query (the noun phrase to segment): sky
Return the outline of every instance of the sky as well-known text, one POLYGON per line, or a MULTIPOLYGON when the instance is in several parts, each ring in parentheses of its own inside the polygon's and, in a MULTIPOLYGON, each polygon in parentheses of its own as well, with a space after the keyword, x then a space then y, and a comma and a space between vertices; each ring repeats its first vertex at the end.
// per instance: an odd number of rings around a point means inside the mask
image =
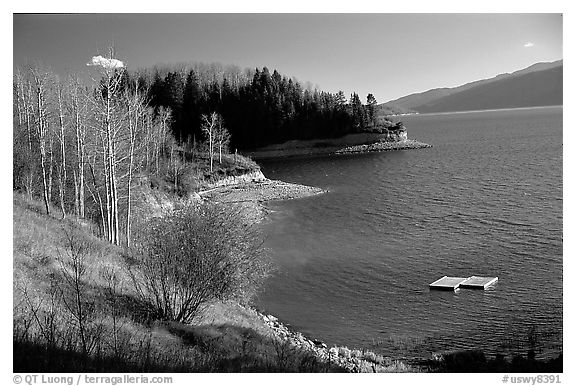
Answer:
POLYGON ((347 96, 356 91, 364 101, 368 93, 373 93, 380 103, 413 93, 439 87, 454 87, 468 82, 522 69, 538 62, 556 61, 563 58, 562 39, 563 17, 559 14, 398 14, 369 13, 365 14, 84 14, 46 15, 14 14, 13 19, 13 44, 14 66, 24 65, 31 61, 38 61, 60 74, 88 72, 87 62, 96 54, 106 55, 109 45, 115 45, 117 59, 124 61, 130 70, 166 63, 195 62, 233 64, 243 67, 277 69, 281 74, 317 85, 320 89, 331 92, 344 91, 347 96))

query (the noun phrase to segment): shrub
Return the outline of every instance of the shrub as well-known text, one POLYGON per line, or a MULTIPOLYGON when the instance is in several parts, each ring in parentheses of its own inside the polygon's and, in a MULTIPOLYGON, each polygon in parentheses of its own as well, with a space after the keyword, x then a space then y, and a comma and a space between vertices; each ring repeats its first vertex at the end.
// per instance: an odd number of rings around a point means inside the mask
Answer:
POLYGON ((351 357, 354 358, 361 358, 362 354, 362 352, 361 351, 357 349, 353 349, 351 352, 351 357))
POLYGON ((339 350, 339 356, 343 357, 344 358, 349 359, 351 356, 351 351, 349 348, 345 347, 340 347, 339 350))
POLYGON ((62 279, 57 285, 64 308, 69 312, 78 328, 78 334, 83 355, 90 354, 92 350, 96 348, 100 340, 101 326, 95 318, 95 305, 93 300, 88 294, 88 268, 87 259, 94 250, 95 246, 92 239, 77 229, 73 222, 68 222, 63 228, 63 248, 58 250, 62 279))
POLYGON ((267 274, 269 265, 265 256, 260 235, 254 225, 248 223, 234 207, 215 204, 196 205, 192 205, 176 210, 161 218, 150 219, 137 236, 129 257, 130 274, 137 294, 154 308, 155 316, 162 320, 168 320, 189 323, 203 306, 213 300, 234 299, 244 303, 253 296, 267 274))

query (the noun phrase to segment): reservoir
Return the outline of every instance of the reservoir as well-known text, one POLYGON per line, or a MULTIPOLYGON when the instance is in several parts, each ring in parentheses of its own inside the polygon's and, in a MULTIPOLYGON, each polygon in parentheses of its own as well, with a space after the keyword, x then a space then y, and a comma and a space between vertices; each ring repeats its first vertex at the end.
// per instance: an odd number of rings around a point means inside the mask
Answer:
POLYGON ((488 354, 525 354, 528 349, 536 349, 536 358, 547 358, 562 351, 562 205, 562 107, 541 108, 400 117, 408 129, 408 137, 434 145, 427 149, 362 154, 267 160, 261 162, 264 174, 269 178, 321 187, 328 190, 327 194, 304 199, 269 203, 270 214, 263 225, 268 248, 276 265, 276 270, 257 301, 257 306, 310 337, 335 345, 369 349, 385 355, 427 358, 432 352, 476 348, 488 354), (483 276, 499 278, 496 285, 486 290, 430 291, 428 285, 444 275, 458 277, 483 276))

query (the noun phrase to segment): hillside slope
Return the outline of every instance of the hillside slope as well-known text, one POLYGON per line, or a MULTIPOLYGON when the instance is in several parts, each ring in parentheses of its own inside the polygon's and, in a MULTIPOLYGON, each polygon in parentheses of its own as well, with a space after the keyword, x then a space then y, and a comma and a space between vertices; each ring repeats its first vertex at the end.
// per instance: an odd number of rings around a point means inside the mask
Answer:
POLYGON ((509 77, 471 88, 416 107, 414 109, 421 113, 478 110, 512 108, 542 106, 562 105, 563 101, 562 89, 563 75, 563 66, 550 69, 529 73, 519 76, 509 77))
POLYGON ((498 75, 492 78, 479 80, 456 87, 450 88, 438 88, 429 90, 424 92, 411 94, 379 105, 380 110, 384 113, 388 111, 410 112, 411 111, 424 112, 423 110, 428 111, 429 107, 437 103, 442 99, 462 92, 505 80, 523 76, 528 74, 540 72, 556 68, 562 68, 563 60, 552 62, 537 63, 524 69, 519 70, 512 73, 507 73, 498 75))

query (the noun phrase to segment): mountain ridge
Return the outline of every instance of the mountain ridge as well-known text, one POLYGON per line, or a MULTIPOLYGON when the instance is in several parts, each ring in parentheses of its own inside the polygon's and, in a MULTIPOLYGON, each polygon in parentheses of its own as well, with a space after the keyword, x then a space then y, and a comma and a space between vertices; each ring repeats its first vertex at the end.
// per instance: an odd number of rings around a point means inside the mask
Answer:
POLYGON ((470 110, 479 109, 484 109, 486 105, 495 108, 530 107, 533 102, 539 105, 545 105, 562 104, 562 79, 563 59, 552 62, 540 62, 514 72, 500 74, 490 78, 477 80, 455 87, 436 88, 419 93, 415 93, 386 102, 378 106, 380 113, 387 114, 395 114, 419 112, 439 112, 462 111, 465 104, 470 110), (516 91, 511 92, 495 85, 505 81, 508 87, 514 87, 516 91), (506 97, 513 100, 504 100, 498 97, 497 93, 503 93, 506 97), (532 82, 534 86, 519 84, 523 82, 532 82), (478 94, 479 101, 475 103, 474 94, 478 94), (464 105, 458 100, 462 98, 467 99, 464 105), (486 102, 491 98, 495 99, 490 103, 486 102), (553 77, 547 73, 552 70, 553 77), (547 83, 539 78, 546 78, 547 83), (492 84, 492 89, 486 87, 492 84), (528 90, 528 96, 523 95, 528 90), (548 90, 551 86, 555 90, 548 90), (502 107, 500 107, 498 101, 502 103, 502 107), (496 93, 490 97, 491 92, 496 93), (536 89, 539 93, 533 93, 536 89))

